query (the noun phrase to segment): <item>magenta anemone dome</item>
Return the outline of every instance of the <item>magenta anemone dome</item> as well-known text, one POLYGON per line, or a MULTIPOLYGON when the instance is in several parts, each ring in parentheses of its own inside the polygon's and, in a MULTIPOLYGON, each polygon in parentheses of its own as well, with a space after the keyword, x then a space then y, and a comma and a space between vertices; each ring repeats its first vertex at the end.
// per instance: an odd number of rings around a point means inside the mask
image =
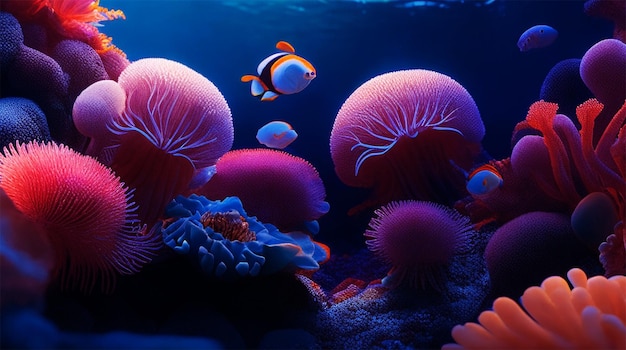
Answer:
POLYGON ((452 78, 434 71, 416 69, 391 72, 374 77, 355 90, 343 104, 336 117, 330 139, 331 154, 337 175, 345 184, 356 187, 373 188, 373 199, 352 211, 386 203, 392 200, 410 199, 427 200, 448 204, 457 199, 465 185, 464 173, 459 168, 469 170, 481 149, 480 143, 485 131, 477 106, 467 90, 452 78))
POLYGON ((42 227, 50 241, 56 256, 55 275, 59 276, 64 287, 79 287, 84 290, 90 290, 100 281, 104 290, 111 290, 116 272, 127 274, 135 273, 150 260, 162 243, 158 235, 145 235, 137 221, 131 193, 111 170, 90 157, 82 155, 63 145, 31 143, 25 145, 19 144, 5 148, 0 158, 0 187, 18 210, 28 218, 42 227))
POLYGON ((411 286, 423 288, 430 286, 437 290, 443 290, 443 269, 454 255, 460 252, 467 242, 467 234, 472 228, 470 221, 455 210, 433 202, 417 201, 410 200, 392 202, 376 210, 375 215, 371 220, 367 229, 364 234, 367 239, 366 243, 369 249, 385 262, 391 264, 392 268, 383 280, 383 285, 394 286, 400 284, 403 280, 407 280, 411 286))
POLYGON ((278 150, 268 149, 242 149, 227 152, 216 164, 216 172, 209 182, 196 192, 212 199, 220 200, 229 196, 236 196, 240 198, 249 214, 255 216, 261 221, 275 225, 282 231, 286 232, 296 229, 303 229, 316 234, 319 228, 316 220, 329 211, 329 204, 324 200, 326 195, 324 185, 317 171, 310 163, 303 159, 278 150))

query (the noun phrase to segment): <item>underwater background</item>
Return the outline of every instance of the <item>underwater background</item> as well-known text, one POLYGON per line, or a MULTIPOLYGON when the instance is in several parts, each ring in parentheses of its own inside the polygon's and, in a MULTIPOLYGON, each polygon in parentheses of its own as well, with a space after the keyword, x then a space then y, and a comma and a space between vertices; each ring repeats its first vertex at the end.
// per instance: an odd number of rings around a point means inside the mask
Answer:
MULTIPOLYGON (((590 232, 611 243, 612 254, 598 260, 597 236, 590 243, 575 236, 569 224, 574 205, 564 199, 538 203, 537 216, 522 194, 519 208, 496 207, 492 217, 474 209, 466 192, 434 208, 419 201, 414 211, 435 216, 434 231, 449 224, 459 233, 453 254, 444 262, 405 276, 375 243, 387 217, 401 206, 378 210, 386 201, 371 203, 372 189, 349 186, 339 178, 331 152, 331 136, 338 113, 354 91, 376 76, 403 70, 427 70, 447 75, 467 90, 477 107, 485 129, 480 151, 470 168, 461 169, 469 181, 473 169, 489 163, 506 188, 506 161, 523 135, 544 135, 524 123, 531 106, 537 101, 551 69, 564 60, 582 58, 594 44, 616 36, 625 25, 605 13, 621 16, 626 5, 616 0, 603 15, 585 13, 585 6, 596 1, 407 0, 102 0, 96 5, 124 12, 97 20, 96 26, 131 63, 147 58, 167 59, 173 72, 179 62, 212 82, 231 111, 234 137, 216 158, 219 170, 208 182, 182 168, 176 175, 187 180, 181 193, 156 220, 139 215, 147 230, 130 219, 114 255, 80 270, 87 257, 33 258, 41 248, 12 236, 24 230, 19 212, 26 212, 12 196, 10 179, 17 155, 40 152, 88 154, 101 163, 122 177, 124 183, 140 183, 151 175, 130 176, 133 162, 140 162, 143 143, 122 150, 139 154, 138 159, 110 153, 91 154, 88 138, 67 132, 61 137, 36 137, 32 139, 69 144, 70 148, 6 148, 0 158, 0 183, 3 214, 0 219, 2 269, 0 342, 3 348, 135 349, 139 348, 318 349, 411 349, 486 346, 557 347, 574 344, 590 347, 621 348, 626 332, 626 284, 624 280, 624 166, 618 149, 610 171, 611 185, 602 182, 609 214, 591 213, 611 223, 590 232), (271 161, 285 168, 302 166, 299 176, 321 179, 324 194, 317 204, 318 215, 297 230, 283 229, 279 222, 257 219, 244 199, 198 197, 185 190, 198 181, 220 187, 219 158, 225 160, 237 150, 265 148, 256 137, 258 129, 275 119, 289 123, 299 136, 282 150, 309 163, 304 165, 261 152, 248 161, 252 168, 271 161), (560 327, 532 314, 539 324, 555 334, 552 339, 534 328, 511 343, 482 343, 454 326, 476 321, 482 311, 494 309, 494 301, 518 303, 525 290, 551 276, 560 293, 571 292, 567 283, 586 289, 586 275, 607 293, 591 292, 599 310, 610 319, 602 336, 585 338, 590 319, 576 323, 582 338, 562 336, 560 327), (255 74, 259 63, 276 51, 278 41, 286 41, 315 68, 315 78, 301 91, 264 102, 251 94, 250 83, 241 81, 242 75, 255 74), (491 258, 505 267, 488 266, 484 256, 491 238, 503 226, 528 212, 518 229, 530 238, 511 238, 499 248, 507 255, 491 258), (517 39, 528 29, 541 23, 559 31, 555 41, 521 52, 517 39), (215 226, 234 212, 238 215, 220 232, 215 226), (229 229, 241 234, 239 240, 224 238, 229 229), (215 258, 215 264, 203 261, 205 254, 215 258), (257 238, 243 238, 250 230, 257 238), (353 211, 361 202, 371 204, 353 211)), ((26 95, 42 105, 55 103, 26 94, 11 71, 14 63, 5 44, 2 48, 0 113, 3 99, 26 95)), ((574 107, 595 96, 578 78, 558 111, 575 120, 574 107)), ((623 107, 607 104, 615 122, 607 127, 617 149, 625 144, 623 107)), ((89 245, 110 249, 103 238, 84 241, 51 238, 53 248, 64 247, 60 256, 89 245)), ((36 33, 19 1, 3 1, 0 11, 13 13, 26 33, 36 33)), ((521 308, 508 304, 497 311, 514 331, 527 318, 521 308)), ((72 94, 71 85, 65 114, 76 117, 83 87, 72 94)), ((65 6, 64 13, 81 12, 68 1, 28 1, 43 7, 65 6)), ((81 74, 64 66, 62 56, 37 47, 60 63, 68 82, 81 74)), ((591 192, 584 176, 575 172, 574 186, 582 198, 591 192)), ((0 115, 2 143, 13 136, 5 113, 0 115)), ((518 187, 541 193, 545 188, 525 178, 518 187)), ((626 75, 616 74, 617 93, 625 95, 626 75)), ((155 167, 168 176, 175 162, 170 159, 155 167)), ((430 172, 431 159, 406 166, 430 172)), ((2 16, 2 33, 8 41, 11 21, 2 16)), ((101 50, 96 48, 111 80, 116 80, 101 50)), ((147 189, 133 193, 139 206, 143 206, 147 189)), ((538 163, 529 162, 528 174, 545 171, 538 163)), ((112 128, 121 138, 127 130, 122 121, 112 128)), ((246 164, 222 172, 237 177, 246 164)), ((436 168, 444 187, 453 180, 436 168)), ((625 67, 626 55, 620 47, 618 67, 625 67)), ((91 168, 91 161, 76 159, 77 167, 91 168)), ((268 202, 284 200, 279 188, 268 202)), ((446 160, 445 170, 462 168, 446 160)), ((523 302, 528 313, 541 309, 523 302)), ((72 19, 62 24, 68 34, 72 19)), ((432 242, 424 249, 438 251, 432 242)), ((317 182, 299 186, 313 189, 317 182)), ((100 255, 98 247, 87 252, 100 255)))
POLYGON ((483 1, 433 1, 431 6, 411 6, 411 1, 279 1, 207 1, 107 2, 106 7, 124 10, 127 19, 107 22, 101 30, 114 38, 115 45, 123 49, 130 60, 148 57, 163 57, 183 63, 210 79, 224 95, 232 110, 235 133, 233 149, 260 147, 255 135, 260 127, 273 120, 285 120, 298 132, 298 139, 286 150, 313 163, 321 175, 332 210, 320 219, 319 239, 340 252, 363 246, 363 233, 366 223, 353 221, 344 214, 364 196, 362 191, 343 185, 335 174, 329 147, 330 134, 337 111, 349 95, 364 82, 379 74, 406 69, 429 69, 448 75, 463 85, 475 99, 485 126, 484 148, 493 158, 501 159, 510 154, 512 129, 525 116, 531 103, 538 100, 542 82, 552 66, 564 59, 581 57, 589 47, 600 39, 612 36, 612 23, 588 16, 582 11, 583 1, 496 1, 485 6, 483 1), (254 73, 259 62, 274 50, 274 44, 280 40, 287 41, 317 69, 317 78, 302 92, 268 103, 251 98, 248 85, 238 81, 243 74, 254 73), (535 24, 547 24, 559 30, 559 39, 550 47, 522 53, 516 44, 521 33, 535 24))

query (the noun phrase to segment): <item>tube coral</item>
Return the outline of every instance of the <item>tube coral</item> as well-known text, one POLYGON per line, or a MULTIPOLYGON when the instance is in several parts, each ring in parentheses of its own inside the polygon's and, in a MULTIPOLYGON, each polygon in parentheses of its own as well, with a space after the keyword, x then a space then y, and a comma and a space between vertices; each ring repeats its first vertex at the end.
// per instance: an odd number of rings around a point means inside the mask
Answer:
POLYGON ((459 349, 520 349, 539 348, 622 349, 626 348, 626 276, 615 276, 608 279, 602 276, 587 277, 581 269, 573 268, 566 274, 573 288, 562 277, 554 276, 545 279, 541 285, 528 288, 521 297, 522 308, 514 301, 506 297, 500 297, 494 301, 492 310, 482 312, 478 318, 478 323, 470 323, 455 326, 452 330, 452 336, 458 344, 447 344, 442 347, 446 350, 459 349))
POLYGON ((200 267, 206 275, 229 280, 275 273, 282 270, 293 270, 300 269, 307 270, 318 269, 319 263, 329 259, 328 248, 310 239, 309 235, 299 232, 281 233, 274 225, 261 223, 254 217, 248 216, 238 197, 228 197, 221 201, 209 201, 206 197, 195 195, 188 197, 179 196, 167 207, 166 214, 168 219, 162 229, 165 244, 177 252, 198 261, 200 267))
POLYGON ((131 193, 110 170, 90 157, 82 155, 63 145, 30 143, 23 145, 19 143, 4 149, 4 155, 0 155, 0 185, 19 211, 44 228, 56 254, 55 275, 60 276, 63 287, 76 286, 83 290, 90 290, 100 279, 104 290, 110 290, 115 277, 114 272, 133 274, 149 261, 161 244, 156 235, 144 235, 137 223, 134 205, 131 193))

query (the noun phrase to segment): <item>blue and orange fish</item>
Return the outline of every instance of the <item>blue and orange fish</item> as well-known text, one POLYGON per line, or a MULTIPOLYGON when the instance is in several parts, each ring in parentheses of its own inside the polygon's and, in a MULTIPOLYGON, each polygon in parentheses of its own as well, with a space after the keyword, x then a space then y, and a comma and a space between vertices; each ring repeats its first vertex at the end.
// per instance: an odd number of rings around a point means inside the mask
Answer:
POLYGON ((295 54, 295 50, 292 45, 284 41, 279 41, 276 46, 281 52, 271 55, 266 58, 258 65, 257 70, 258 76, 252 75, 244 75, 241 79, 242 82, 251 82, 251 94, 258 97, 263 101, 271 101, 283 94, 295 94, 305 89, 316 76, 316 71, 312 64, 305 59, 295 54))
POLYGON ((468 175, 468 181, 466 187, 467 190, 470 194, 479 196, 487 194, 502 186, 503 182, 502 176, 496 168, 488 163, 477 168, 468 175))

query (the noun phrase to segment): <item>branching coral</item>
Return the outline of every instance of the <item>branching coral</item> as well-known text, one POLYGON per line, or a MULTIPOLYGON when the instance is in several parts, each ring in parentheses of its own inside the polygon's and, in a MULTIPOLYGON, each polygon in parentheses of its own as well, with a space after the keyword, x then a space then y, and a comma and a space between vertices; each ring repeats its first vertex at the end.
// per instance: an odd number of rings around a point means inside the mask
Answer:
POLYGON ((452 336, 458 344, 447 344, 442 348, 447 350, 458 349, 512 349, 547 348, 624 349, 626 345, 626 276, 615 276, 608 279, 602 276, 587 277, 581 269, 573 268, 566 274, 573 287, 572 289, 564 278, 555 276, 547 278, 540 286, 531 287, 526 290, 521 298, 522 309, 515 301, 506 297, 500 297, 494 301, 493 310, 482 312, 478 319, 479 323, 470 323, 455 326, 452 331, 452 336))
POLYGON ((166 214, 170 219, 166 220, 162 231, 165 244, 178 253, 188 255, 192 260, 197 260, 202 271, 207 275, 229 280, 246 277, 275 273, 282 270, 312 270, 319 268, 319 263, 325 261, 329 255, 328 248, 311 240, 308 235, 300 232, 282 233, 272 224, 264 224, 247 215, 238 197, 228 197, 221 201, 210 201, 202 196, 192 195, 188 197, 179 196, 167 207, 166 214))

